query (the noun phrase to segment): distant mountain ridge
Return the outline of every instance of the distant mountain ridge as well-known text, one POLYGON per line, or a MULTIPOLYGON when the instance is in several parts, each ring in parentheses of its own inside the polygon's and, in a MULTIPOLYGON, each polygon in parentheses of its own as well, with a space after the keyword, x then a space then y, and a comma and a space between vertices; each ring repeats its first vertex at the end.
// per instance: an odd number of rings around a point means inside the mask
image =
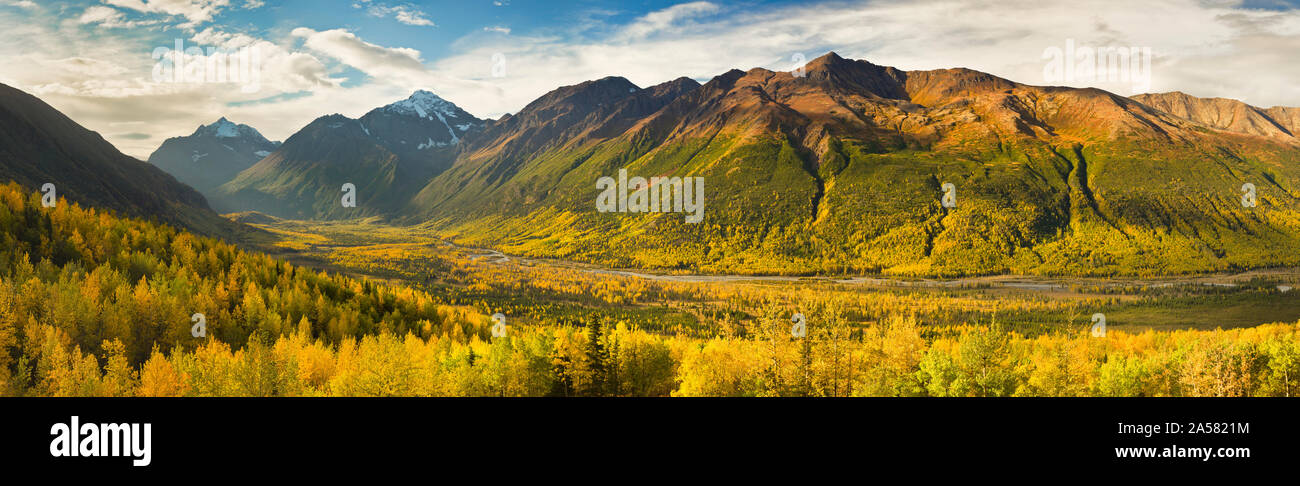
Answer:
POLYGON ((1237 100, 1222 98, 1199 98, 1175 91, 1175 92, 1136 95, 1132 98, 1149 106, 1201 124, 1228 131, 1247 134, 1288 139, 1297 139, 1300 135, 1300 108, 1276 107, 1265 109, 1253 106, 1237 100))
POLYGON ((248 168, 278 148, 281 143, 267 140, 255 129, 247 125, 234 123, 223 117, 213 123, 199 126, 190 136, 168 138, 150 157, 148 162, 160 168, 198 190, 210 199, 214 196, 217 187, 230 181, 240 172, 248 168))
POLYGON ((427 91, 419 90, 406 99, 374 109, 356 120, 336 113, 318 118, 291 136, 276 150, 216 189, 216 205, 224 212, 260 211, 280 218, 346 218, 391 214, 403 206, 427 181, 447 168, 458 152, 463 137, 482 129, 484 123, 453 104, 427 91), (344 207, 341 203, 341 188, 347 182, 357 187, 357 208, 344 207))

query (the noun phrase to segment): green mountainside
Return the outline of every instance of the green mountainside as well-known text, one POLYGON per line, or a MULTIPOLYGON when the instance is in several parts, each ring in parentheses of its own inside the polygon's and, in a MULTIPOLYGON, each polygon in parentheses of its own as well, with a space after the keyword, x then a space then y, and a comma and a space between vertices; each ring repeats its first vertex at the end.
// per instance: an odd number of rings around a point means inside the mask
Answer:
POLYGON ((469 245, 491 246, 508 252, 627 266, 732 273, 873 273, 926 276, 985 274, 1171 274, 1296 264, 1300 248, 1297 183, 1300 179, 1300 141, 1288 133, 1261 135, 1208 124, 1101 90, 1029 86, 967 69, 904 71, 829 54, 807 64, 804 76, 761 69, 727 72, 701 86, 684 79, 641 90, 620 77, 559 88, 468 140, 454 164, 424 187, 405 210, 401 221, 422 223, 469 245), (687 224, 682 213, 603 213, 596 210, 597 180, 626 168, 630 176, 703 177, 707 205, 701 223, 687 224), (1257 207, 1242 207, 1242 185, 1256 186, 1257 207), (941 205, 945 182, 956 187, 956 207, 941 205))

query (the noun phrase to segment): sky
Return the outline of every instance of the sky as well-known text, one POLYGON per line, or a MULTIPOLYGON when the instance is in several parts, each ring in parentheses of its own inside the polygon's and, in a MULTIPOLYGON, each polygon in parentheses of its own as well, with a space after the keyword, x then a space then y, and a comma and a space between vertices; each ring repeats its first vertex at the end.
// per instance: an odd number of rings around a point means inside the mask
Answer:
POLYGON ((430 90, 482 119, 515 112, 552 89, 614 74, 643 87, 685 76, 704 82, 731 69, 763 68, 787 71, 828 52, 907 70, 967 67, 1027 84, 1097 87, 1126 96, 1143 92, 1181 91, 1195 96, 1235 98, 1260 107, 1300 105, 1300 0, 1130 0, 620 1, 616 2, 495 0, 421 1, 351 0, 0 0, 0 82, 34 94, 129 154, 145 160, 166 138, 185 135, 221 117, 253 126, 271 140, 283 140, 318 116, 337 113, 353 117, 408 96, 416 89, 430 90), (1115 48, 1134 49, 1150 68, 1138 63, 1130 80, 1050 70, 1053 49, 1081 57, 1054 58, 1072 66, 1086 59, 1078 49, 1115 48), (207 60, 220 59, 223 53, 246 54, 247 75, 238 80, 208 78, 207 60), (201 50, 181 59, 179 74, 170 69, 176 44, 201 50))

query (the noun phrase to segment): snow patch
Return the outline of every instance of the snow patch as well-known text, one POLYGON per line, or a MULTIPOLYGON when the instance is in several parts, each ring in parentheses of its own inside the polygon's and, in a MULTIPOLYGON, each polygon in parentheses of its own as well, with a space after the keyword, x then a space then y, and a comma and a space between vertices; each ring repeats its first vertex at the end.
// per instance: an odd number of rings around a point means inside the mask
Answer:
POLYGON ((444 115, 455 115, 458 109, 455 105, 428 91, 418 90, 407 99, 387 105, 384 109, 391 113, 406 115, 414 115, 421 119, 434 120, 435 115, 440 119, 444 119, 444 115))
POLYGON ((422 143, 416 148, 419 150, 436 147, 441 147, 449 145, 445 142, 434 142, 430 136, 426 143, 422 143))
POLYGON ((435 112, 435 114, 438 118, 441 123, 446 127, 451 137, 451 144, 456 144, 459 140, 457 136, 451 126, 446 120, 441 112, 435 112))

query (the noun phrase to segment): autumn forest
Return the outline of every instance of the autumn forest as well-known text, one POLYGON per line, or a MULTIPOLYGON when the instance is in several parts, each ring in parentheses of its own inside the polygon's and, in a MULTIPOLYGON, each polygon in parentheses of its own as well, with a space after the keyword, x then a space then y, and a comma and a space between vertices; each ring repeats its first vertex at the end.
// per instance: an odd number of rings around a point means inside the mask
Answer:
POLYGON ((221 241, 60 201, 55 208, 41 207, 39 194, 12 184, 0 188, 0 263, 0 390, 10 396, 1291 396, 1300 391, 1300 328, 1285 307, 1275 310, 1279 322, 1255 322, 1241 313, 1209 314, 1198 302, 1229 308, 1279 300, 1278 276, 1259 276, 1232 286, 1199 284, 1106 286, 1081 282, 1047 295, 987 281, 938 288, 856 284, 826 279, 764 281, 651 278, 574 264, 522 259, 454 246, 430 236, 412 241, 409 230, 362 222, 310 223, 274 221, 264 225, 266 253, 245 251, 221 241), (1154 325, 1128 321, 1179 313, 1218 317, 1227 325, 1154 325), (1096 310, 1107 310, 1112 326, 1099 338, 1087 318, 1096 310), (193 337, 195 313, 204 316, 205 337, 193 337), (803 333, 791 333, 795 313, 805 325, 803 333))

